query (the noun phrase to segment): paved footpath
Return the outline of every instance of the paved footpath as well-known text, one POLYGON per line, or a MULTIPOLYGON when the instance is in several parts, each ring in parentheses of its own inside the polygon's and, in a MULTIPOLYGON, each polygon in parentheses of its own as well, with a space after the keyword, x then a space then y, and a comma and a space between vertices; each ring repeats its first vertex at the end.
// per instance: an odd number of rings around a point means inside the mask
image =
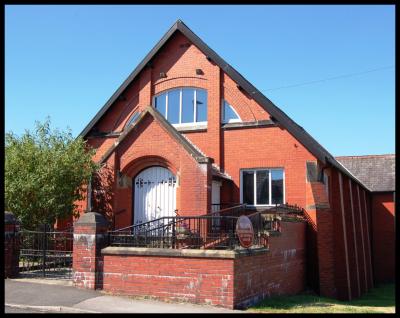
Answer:
POLYGON ((243 313, 243 311, 225 309, 217 307, 184 303, 172 303, 150 300, 141 300, 123 296, 111 296, 99 291, 80 289, 71 286, 70 282, 66 281, 58 281, 35 279, 5 279, 5 306, 6 312, 42 312, 99 313, 243 313))

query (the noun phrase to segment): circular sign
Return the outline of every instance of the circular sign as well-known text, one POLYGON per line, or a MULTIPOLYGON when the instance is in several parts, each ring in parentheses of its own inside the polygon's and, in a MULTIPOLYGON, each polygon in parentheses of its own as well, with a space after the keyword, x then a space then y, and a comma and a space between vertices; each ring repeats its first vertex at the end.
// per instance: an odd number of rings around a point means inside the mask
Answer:
POLYGON ((239 240, 241 246, 245 248, 249 248, 253 243, 254 236, 254 232, 252 224, 250 219, 246 216, 243 215, 239 217, 239 218, 236 225, 236 235, 238 236, 239 240))

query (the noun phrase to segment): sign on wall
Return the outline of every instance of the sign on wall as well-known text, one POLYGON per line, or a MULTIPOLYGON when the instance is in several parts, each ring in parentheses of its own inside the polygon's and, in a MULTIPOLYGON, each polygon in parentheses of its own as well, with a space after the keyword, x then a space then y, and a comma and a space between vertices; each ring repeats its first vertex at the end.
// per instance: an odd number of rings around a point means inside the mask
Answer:
POLYGON ((236 225, 236 235, 238 236, 240 244, 242 247, 247 248, 251 247, 253 245, 254 233, 253 227, 250 219, 246 216, 243 215, 239 217, 239 218, 236 225))

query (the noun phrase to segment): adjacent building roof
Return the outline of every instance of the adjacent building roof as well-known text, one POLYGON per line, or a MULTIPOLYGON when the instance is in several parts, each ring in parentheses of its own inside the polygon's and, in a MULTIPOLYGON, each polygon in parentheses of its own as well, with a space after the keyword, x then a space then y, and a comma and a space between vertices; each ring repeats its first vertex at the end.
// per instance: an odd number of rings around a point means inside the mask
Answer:
POLYGON ((383 155, 350 156, 345 156, 335 157, 341 163, 353 174, 372 191, 374 192, 395 191, 395 154, 387 154, 383 155))
POLYGON ((177 20, 174 24, 122 84, 79 135, 85 137, 94 126, 102 117, 116 100, 147 65, 150 65, 152 59, 156 54, 171 37, 176 32, 180 32, 185 36, 208 57, 207 58, 215 63, 229 76, 236 82, 238 86, 250 96, 270 114, 273 121, 277 122, 289 132, 297 139, 319 160, 324 164, 329 163, 340 171, 359 183, 362 187, 367 188, 355 176, 346 169, 323 147, 309 134, 300 126, 291 119, 280 109, 276 106, 238 72, 224 60, 186 26, 181 20, 177 20))

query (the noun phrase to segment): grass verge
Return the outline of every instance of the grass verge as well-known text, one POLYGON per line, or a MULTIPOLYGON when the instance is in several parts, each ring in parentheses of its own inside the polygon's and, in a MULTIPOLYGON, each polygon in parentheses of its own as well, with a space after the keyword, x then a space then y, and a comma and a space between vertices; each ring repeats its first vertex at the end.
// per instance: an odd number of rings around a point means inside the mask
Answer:
POLYGON ((247 310, 248 312, 279 313, 395 313, 395 284, 385 284, 372 289, 370 291, 359 298, 351 301, 340 301, 330 298, 320 297, 314 294, 302 294, 291 296, 278 296, 269 298, 252 307, 247 310))

